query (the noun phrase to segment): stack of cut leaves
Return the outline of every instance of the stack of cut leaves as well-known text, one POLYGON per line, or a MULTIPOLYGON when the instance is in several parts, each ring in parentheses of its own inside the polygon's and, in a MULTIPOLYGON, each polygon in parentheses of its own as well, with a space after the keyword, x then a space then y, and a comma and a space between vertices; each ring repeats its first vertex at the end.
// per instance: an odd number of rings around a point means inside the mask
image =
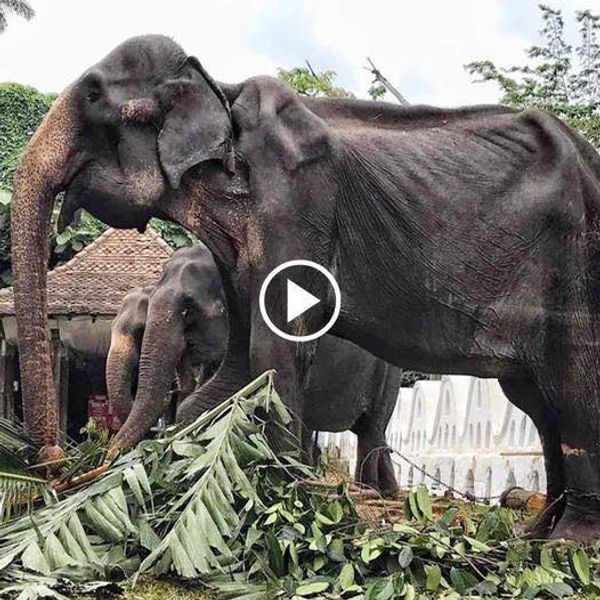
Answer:
POLYGON ((600 592, 599 553, 594 549, 536 544, 514 539, 514 514, 504 509, 480 509, 467 514, 463 509, 451 508, 434 520, 429 497, 422 488, 408 495, 407 522, 374 524, 361 523, 347 485, 328 486, 318 482, 314 473, 300 462, 286 426, 290 419, 273 386, 273 375, 270 371, 183 430, 169 430, 159 438, 142 442, 136 449, 120 457, 103 477, 59 497, 51 493, 39 498, 30 514, 0 524, 0 594, 29 598, 65 594, 116 591, 120 586, 133 585, 139 575, 184 579, 216 590, 220 597, 255 600, 273 598, 361 598, 382 600, 431 596, 457 597, 461 595, 566 596, 584 592, 600 592))

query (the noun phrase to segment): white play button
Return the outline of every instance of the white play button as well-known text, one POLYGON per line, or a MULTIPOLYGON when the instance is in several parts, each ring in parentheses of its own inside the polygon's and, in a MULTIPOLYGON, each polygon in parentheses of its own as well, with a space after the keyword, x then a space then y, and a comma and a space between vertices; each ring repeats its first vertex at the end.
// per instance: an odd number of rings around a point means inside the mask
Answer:
POLYGON ((313 295, 289 279, 287 279, 287 321, 288 323, 306 311, 320 302, 320 299, 313 295))
POLYGON ((295 342, 308 342, 316 339, 331 329, 340 314, 341 308, 341 295, 339 287, 333 275, 320 264, 308 260, 298 259, 282 263, 270 272, 261 285, 259 296, 259 309, 264 321, 271 331, 284 339, 295 342), (298 317, 317 305, 320 307, 306 315, 306 319, 295 321, 298 317), (269 289, 269 308, 267 311, 267 293, 269 289), (297 284, 294 280, 303 282, 304 288, 297 284), (307 286, 315 294, 308 292, 307 286))

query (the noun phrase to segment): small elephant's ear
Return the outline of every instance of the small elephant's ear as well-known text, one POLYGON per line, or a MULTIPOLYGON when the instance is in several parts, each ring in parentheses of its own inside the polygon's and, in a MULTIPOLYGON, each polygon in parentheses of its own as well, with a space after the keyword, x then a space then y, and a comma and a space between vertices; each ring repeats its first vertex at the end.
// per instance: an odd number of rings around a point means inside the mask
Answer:
POLYGON ((170 184, 175 190, 179 187, 183 174, 192 167, 204 161, 216 159, 221 160, 228 169, 233 170, 232 160, 231 123, 229 106, 224 95, 218 86, 203 69, 198 60, 190 56, 187 60, 181 79, 167 81, 161 86, 158 93, 159 99, 165 115, 162 129, 158 138, 158 149, 161 162, 170 184))

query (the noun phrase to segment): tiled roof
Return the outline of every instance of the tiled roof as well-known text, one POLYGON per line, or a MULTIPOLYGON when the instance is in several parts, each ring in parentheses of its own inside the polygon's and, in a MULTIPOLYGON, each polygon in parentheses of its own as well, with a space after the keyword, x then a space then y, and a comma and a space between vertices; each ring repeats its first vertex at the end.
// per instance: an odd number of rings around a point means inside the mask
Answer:
MULTIPOLYGON (((166 242, 151 228, 147 228, 146 232, 141 234, 134 230, 109 229, 68 262, 49 272, 47 277, 48 287, 48 313, 50 317, 83 315, 102 316, 114 316, 117 312, 124 294, 132 288, 156 283, 162 272, 163 264, 174 253, 166 242)), ((0 291, 0 316, 14 315, 14 303, 12 287, 0 291)))

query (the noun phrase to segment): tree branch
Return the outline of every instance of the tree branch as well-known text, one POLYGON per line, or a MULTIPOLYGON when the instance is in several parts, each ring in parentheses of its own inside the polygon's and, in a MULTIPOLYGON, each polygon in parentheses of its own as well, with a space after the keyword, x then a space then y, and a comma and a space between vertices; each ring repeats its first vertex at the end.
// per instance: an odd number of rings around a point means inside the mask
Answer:
POLYGON ((373 83, 378 82, 382 84, 402 105, 407 106, 410 104, 397 88, 382 74, 369 57, 366 57, 371 67, 365 67, 374 75, 374 79, 373 83))

